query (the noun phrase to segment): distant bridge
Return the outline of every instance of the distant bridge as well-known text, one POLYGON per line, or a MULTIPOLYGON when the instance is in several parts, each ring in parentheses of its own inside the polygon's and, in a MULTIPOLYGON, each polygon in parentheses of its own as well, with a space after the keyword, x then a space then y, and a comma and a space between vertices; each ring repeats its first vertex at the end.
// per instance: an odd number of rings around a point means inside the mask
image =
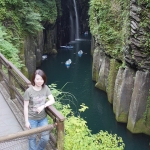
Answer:
POLYGON ((47 126, 41 127, 34 129, 26 130, 24 125, 23 106, 23 96, 22 96, 24 92, 31 84, 31 83, 18 69, 1 54, 0 55, 0 150, 27 150, 28 148, 28 137, 33 134, 36 134, 38 139, 40 135, 39 133, 45 131, 53 131, 51 132, 50 133, 50 139, 47 145, 46 150, 63 150, 64 148, 64 121, 65 119, 63 115, 62 116, 58 110, 57 110, 52 106, 47 107, 46 110, 47 114, 53 119, 53 124, 51 124, 47 126), (55 121, 57 124, 57 126, 55 126, 55 121))

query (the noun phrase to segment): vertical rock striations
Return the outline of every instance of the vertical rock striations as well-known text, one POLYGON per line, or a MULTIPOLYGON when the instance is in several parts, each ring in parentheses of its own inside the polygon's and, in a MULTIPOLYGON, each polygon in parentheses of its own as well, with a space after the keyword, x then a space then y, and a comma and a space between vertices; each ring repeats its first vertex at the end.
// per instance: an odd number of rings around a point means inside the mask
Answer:
POLYGON ((132 92, 134 87, 134 83, 135 71, 132 69, 128 67, 126 68, 124 69, 126 70, 120 69, 119 69, 117 77, 115 84, 114 100, 113 105, 113 109, 116 116, 116 120, 119 122, 122 122, 127 123, 128 119, 128 115, 131 101, 132 92))
MULTIPOLYGON (((107 7, 113 13, 117 13, 117 11, 121 13, 126 13, 118 9, 113 9, 117 6, 121 6, 125 10, 124 8, 129 9, 129 15, 123 18, 124 21, 122 25, 122 31, 120 28, 120 35, 123 35, 119 42, 122 40, 124 43, 120 49, 124 51, 115 51, 116 47, 118 43, 114 44, 109 38, 113 36, 112 34, 113 32, 109 30, 111 26, 108 28, 109 36, 102 34, 103 27, 109 25, 109 17, 106 21, 100 16, 103 11, 107 12, 106 10, 97 10, 97 12, 94 12, 94 7, 97 7, 97 3, 95 4, 92 0, 90 7, 91 7, 90 11, 91 19, 90 24, 90 28, 93 35, 94 43, 96 47, 93 51, 93 71, 92 69, 93 80, 96 81, 95 86, 100 89, 107 92, 109 102, 112 103, 117 122, 127 123, 127 129, 134 133, 141 133, 150 134, 150 76, 150 46, 149 42, 150 36, 149 32, 150 30, 150 4, 147 0, 140 1, 130 0, 130 3, 127 3, 124 0, 121 4, 119 0, 113 2, 113 6, 107 7), (124 34, 124 30, 128 32, 128 34, 124 34), (102 37, 108 38, 109 42, 105 39, 102 37), (93 20, 92 21, 92 17, 95 17, 93 20), (101 24, 97 21, 100 20, 101 24), (95 18, 98 16, 100 18, 95 18), (102 44, 104 48, 101 47, 102 44), (99 13, 99 16, 96 14, 99 13), (95 21, 95 24, 92 22, 95 21), (122 4, 126 3, 125 5, 122 4)), ((104 6, 109 6, 108 2, 99 3, 101 4, 97 9, 104 6)), ((118 25, 112 24, 114 30, 118 25)), ((113 14, 112 16, 117 20, 116 16, 113 14)), ((107 16, 107 18, 109 14, 108 12, 107 16)), ((94 46, 91 47, 94 48, 94 46)))
POLYGON ((107 81, 109 72, 110 64, 110 59, 106 56, 102 58, 104 59, 102 60, 98 75, 98 79, 96 80, 97 82, 95 86, 100 89, 104 91, 106 91, 106 90, 108 86, 108 79, 107 81))
POLYGON ((27 35, 24 41, 24 49, 25 63, 28 70, 28 71, 29 79, 33 73, 36 69, 36 67, 40 66, 42 59, 42 55, 45 54, 55 54, 57 53, 56 46, 57 39, 56 37, 56 33, 57 33, 55 28, 51 29, 52 28, 48 28, 44 29, 46 30, 44 34, 43 31, 39 31, 36 35, 27 35))
MULTIPOLYGON (((144 113, 146 110, 146 106, 149 94, 150 84, 150 73, 148 72, 137 71, 136 74, 135 78, 134 87, 132 95, 130 107, 129 111, 127 127, 131 132, 136 133, 143 133, 150 134, 150 132, 146 125, 145 126, 146 120, 144 118, 144 113)), ((146 116, 149 117, 150 117, 150 116, 146 116)), ((146 113, 145 115, 147 115, 146 113)))

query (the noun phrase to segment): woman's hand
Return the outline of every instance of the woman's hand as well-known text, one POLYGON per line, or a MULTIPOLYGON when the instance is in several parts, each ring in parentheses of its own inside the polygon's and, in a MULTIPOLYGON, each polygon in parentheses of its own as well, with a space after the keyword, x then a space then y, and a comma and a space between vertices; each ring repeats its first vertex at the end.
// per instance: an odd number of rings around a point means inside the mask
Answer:
POLYGON ((46 106, 42 105, 41 106, 36 109, 36 110, 38 113, 39 114, 45 107, 46 106))
POLYGON ((30 129, 30 124, 28 120, 26 123, 25 121, 25 127, 28 129, 30 129))

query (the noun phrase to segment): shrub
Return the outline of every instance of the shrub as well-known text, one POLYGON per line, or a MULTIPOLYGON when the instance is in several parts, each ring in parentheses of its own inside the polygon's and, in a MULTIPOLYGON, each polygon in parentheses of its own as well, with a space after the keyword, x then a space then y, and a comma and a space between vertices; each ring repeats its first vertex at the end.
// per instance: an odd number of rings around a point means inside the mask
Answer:
MULTIPOLYGON (((68 93, 64 92, 61 90, 57 90, 56 87, 57 87, 56 84, 53 84, 49 87, 51 87, 52 94, 53 94, 56 100, 56 102, 55 107, 66 117, 65 124, 65 137, 64 150, 108 150, 123 150, 125 146, 121 137, 118 137, 117 134, 111 134, 106 131, 102 131, 102 129, 99 133, 95 134, 92 134, 90 130, 88 128, 87 123, 84 119, 79 116, 81 115, 75 116, 69 104, 62 104, 63 99, 64 99, 64 101, 67 96, 67 94, 69 94, 69 97, 72 96, 72 98, 75 98, 72 94, 68 93)), ((80 109, 79 110, 79 114, 89 108, 83 104, 82 104, 80 109)))

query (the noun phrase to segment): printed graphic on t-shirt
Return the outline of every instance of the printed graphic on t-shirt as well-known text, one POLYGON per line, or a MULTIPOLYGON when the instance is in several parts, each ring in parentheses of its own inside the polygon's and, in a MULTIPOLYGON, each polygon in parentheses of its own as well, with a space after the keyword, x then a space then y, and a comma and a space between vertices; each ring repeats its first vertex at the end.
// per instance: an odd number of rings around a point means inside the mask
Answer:
POLYGON ((40 108, 40 106, 45 104, 45 101, 46 97, 44 96, 40 95, 36 97, 33 97, 33 111, 36 111, 39 106, 40 108))

